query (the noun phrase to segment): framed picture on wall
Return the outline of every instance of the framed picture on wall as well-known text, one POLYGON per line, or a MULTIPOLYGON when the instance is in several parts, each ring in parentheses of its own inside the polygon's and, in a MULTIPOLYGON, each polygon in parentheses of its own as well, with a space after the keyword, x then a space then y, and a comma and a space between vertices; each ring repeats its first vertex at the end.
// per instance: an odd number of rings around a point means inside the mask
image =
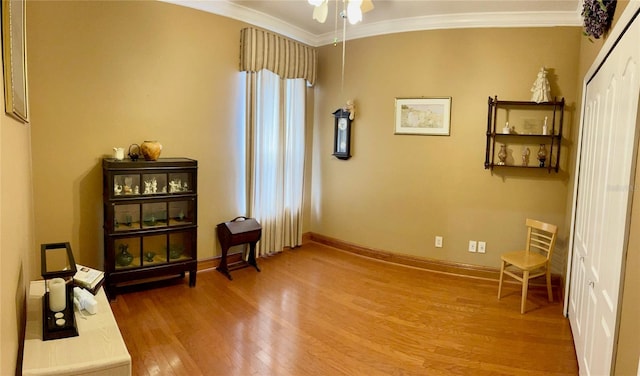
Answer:
POLYGON ((24 123, 28 123, 27 85, 25 21, 25 0, 14 0, 6 1, 2 0, 2 36, 4 79, 5 109, 6 113, 24 123))
POLYGON ((435 98, 395 98, 395 134, 420 135, 443 135, 448 136, 450 131, 451 97, 439 97, 435 98))

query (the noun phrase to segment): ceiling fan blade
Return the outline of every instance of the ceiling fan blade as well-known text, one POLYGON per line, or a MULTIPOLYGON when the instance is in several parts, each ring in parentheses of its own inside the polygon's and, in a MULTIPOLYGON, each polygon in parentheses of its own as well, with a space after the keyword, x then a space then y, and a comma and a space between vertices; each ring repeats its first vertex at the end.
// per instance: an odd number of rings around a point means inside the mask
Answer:
POLYGON ((362 14, 363 13, 365 13, 375 8, 374 7, 372 0, 363 0, 361 7, 362 14))

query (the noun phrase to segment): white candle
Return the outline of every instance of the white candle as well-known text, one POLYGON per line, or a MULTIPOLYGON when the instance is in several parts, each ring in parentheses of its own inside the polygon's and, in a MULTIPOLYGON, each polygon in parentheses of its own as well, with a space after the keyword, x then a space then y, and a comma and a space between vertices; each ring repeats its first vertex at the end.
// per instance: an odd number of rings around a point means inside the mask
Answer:
POLYGON ((60 278, 54 278, 48 281, 49 295, 49 309, 54 312, 63 311, 66 307, 66 284, 64 279, 60 278))

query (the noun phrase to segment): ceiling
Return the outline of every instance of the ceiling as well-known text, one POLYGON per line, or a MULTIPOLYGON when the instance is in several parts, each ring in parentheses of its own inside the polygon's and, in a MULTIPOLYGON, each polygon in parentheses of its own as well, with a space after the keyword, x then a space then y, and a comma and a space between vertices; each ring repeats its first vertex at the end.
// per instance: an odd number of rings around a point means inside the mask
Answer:
MULTIPOLYGON (((375 8, 363 15, 363 22, 356 25, 347 24, 346 39, 353 39, 377 35, 409 31, 452 28, 487 27, 517 27, 578 26, 582 25, 581 10, 581 0, 389 0, 373 0, 375 8)), ((321 24, 311 18, 314 7, 306 0, 160 0, 167 2, 198 9, 236 19, 279 33, 313 46, 325 45, 333 42, 336 34, 336 0, 329 0, 329 15, 325 23, 321 24)), ((341 39, 342 33, 342 19, 338 20, 338 34, 341 39)))

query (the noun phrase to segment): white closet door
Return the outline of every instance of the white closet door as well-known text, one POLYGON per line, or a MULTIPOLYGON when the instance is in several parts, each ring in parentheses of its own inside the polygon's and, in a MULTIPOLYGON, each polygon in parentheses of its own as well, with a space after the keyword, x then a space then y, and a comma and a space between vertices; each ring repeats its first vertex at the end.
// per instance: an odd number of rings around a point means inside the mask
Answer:
POLYGON ((569 313, 581 374, 588 375, 606 375, 611 371, 616 333, 622 267, 628 233, 628 220, 633 182, 633 170, 635 158, 637 108, 640 90, 640 20, 636 19, 587 85, 585 96, 576 206, 574 222, 571 279, 569 302, 569 313))

